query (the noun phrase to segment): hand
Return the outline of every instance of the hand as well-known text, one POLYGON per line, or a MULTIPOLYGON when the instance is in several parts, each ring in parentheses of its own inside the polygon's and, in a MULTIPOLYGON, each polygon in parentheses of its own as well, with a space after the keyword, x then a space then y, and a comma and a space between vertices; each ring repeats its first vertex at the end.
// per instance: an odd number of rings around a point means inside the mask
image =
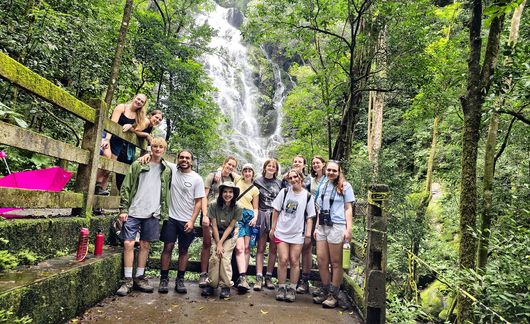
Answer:
POLYGON ((190 233, 193 229, 193 224, 191 220, 187 222, 184 226, 184 230, 186 233, 190 233))
POLYGON ((214 182, 216 183, 220 183, 221 179, 221 171, 217 171, 214 176, 214 182))
POLYGON ((257 220, 257 216, 256 216, 250 220, 249 225, 253 227, 256 225, 257 220))
POLYGON ((220 258, 224 254, 224 250, 223 246, 219 241, 216 248, 216 253, 220 258))
POLYGON ((124 126, 123 124, 122 130, 123 132, 127 132, 127 131, 131 130, 131 129, 133 125, 131 124, 125 124, 124 126))
POLYGON ((317 235, 318 225, 315 229, 315 231, 313 233, 313 238, 316 240, 317 235))
POLYGON ((203 216, 202 220, 202 224, 201 225, 206 227, 210 226, 210 221, 208 217, 204 216, 203 216))
POLYGON ((344 231, 343 238, 343 242, 348 242, 348 244, 351 240, 352 236, 351 229, 345 229, 344 231))
POLYGON ((151 154, 146 154, 138 158, 138 161, 142 164, 148 164, 150 162, 151 158, 151 154))
POLYGON ((101 148, 106 149, 109 147, 109 140, 108 140, 105 138, 103 138, 101 142, 101 148))
POLYGON ((274 228, 271 228, 270 232, 269 230, 269 237, 271 241, 274 241, 274 233, 275 229, 274 228))
POLYGON ((119 214, 119 218, 122 222, 126 222, 128 218, 128 214, 126 213, 121 213, 119 214))

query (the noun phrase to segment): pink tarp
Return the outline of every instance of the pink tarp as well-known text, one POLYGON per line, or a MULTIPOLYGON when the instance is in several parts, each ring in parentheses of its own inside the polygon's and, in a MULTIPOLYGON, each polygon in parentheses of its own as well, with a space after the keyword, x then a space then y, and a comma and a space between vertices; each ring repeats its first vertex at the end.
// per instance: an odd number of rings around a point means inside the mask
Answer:
MULTIPOLYGON (((13 173, 0 179, 0 187, 14 188, 38 190, 43 190, 55 192, 61 191, 71 178, 73 173, 64 170, 59 167, 54 167, 52 168, 45 169, 26 171, 13 173)), ((17 210, 21 208, 0 208, 0 216, 9 216, 4 214, 14 210, 17 210)))

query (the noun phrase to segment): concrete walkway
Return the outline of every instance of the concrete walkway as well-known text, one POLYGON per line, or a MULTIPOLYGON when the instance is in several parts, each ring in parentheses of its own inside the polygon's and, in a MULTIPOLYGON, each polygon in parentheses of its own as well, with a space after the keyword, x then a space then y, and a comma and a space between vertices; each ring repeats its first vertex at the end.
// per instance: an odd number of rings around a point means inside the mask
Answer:
POLYGON ((298 295, 295 303, 279 302, 274 299, 275 291, 265 289, 264 291, 258 292, 251 291, 243 295, 238 295, 237 290, 232 288, 230 300, 221 300, 218 296, 220 288, 211 298, 206 298, 199 295, 201 290, 196 282, 187 282, 188 293, 183 295, 174 292, 174 282, 170 281, 170 293, 165 295, 157 293, 158 278, 149 279, 156 291, 151 294, 133 292, 125 297, 111 296, 69 323, 204 323, 296 323, 300 324, 317 323, 363 323, 356 312, 337 309, 324 309, 319 305, 313 304, 311 295, 298 295))

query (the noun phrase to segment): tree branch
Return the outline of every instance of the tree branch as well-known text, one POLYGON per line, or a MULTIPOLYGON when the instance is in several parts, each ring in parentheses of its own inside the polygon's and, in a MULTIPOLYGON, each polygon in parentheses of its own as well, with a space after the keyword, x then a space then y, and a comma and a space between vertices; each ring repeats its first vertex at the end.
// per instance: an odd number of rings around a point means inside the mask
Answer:
POLYGON ((528 125, 530 125, 530 119, 517 112, 506 110, 499 110, 496 112, 506 114, 513 116, 515 119, 519 120, 528 125))

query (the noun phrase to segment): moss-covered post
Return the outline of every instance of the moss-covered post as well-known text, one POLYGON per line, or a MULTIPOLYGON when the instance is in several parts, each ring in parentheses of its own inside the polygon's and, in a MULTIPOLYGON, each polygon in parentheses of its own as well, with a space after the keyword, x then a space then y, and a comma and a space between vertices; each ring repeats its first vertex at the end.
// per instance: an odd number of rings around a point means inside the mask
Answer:
POLYGON ((366 250, 366 265, 365 270, 366 274, 365 289, 365 303, 366 307, 364 315, 367 323, 379 323, 384 324, 386 319, 386 296, 385 285, 387 254, 387 238, 386 234, 387 228, 387 214, 385 210, 386 201, 389 191, 388 186, 383 184, 372 184, 369 189, 368 198, 368 203, 367 228, 368 238, 366 250))
POLYGON ((106 104, 100 99, 89 100, 88 104, 96 109, 96 117, 94 123, 86 121, 84 127, 83 139, 81 145, 82 149, 87 149, 90 153, 89 162, 85 165, 79 164, 77 172, 75 187, 76 192, 80 192, 84 194, 83 208, 75 210, 72 213, 88 217, 91 215, 94 202, 94 194, 98 164, 100 154, 101 136, 103 129, 103 121, 106 115, 106 104))

